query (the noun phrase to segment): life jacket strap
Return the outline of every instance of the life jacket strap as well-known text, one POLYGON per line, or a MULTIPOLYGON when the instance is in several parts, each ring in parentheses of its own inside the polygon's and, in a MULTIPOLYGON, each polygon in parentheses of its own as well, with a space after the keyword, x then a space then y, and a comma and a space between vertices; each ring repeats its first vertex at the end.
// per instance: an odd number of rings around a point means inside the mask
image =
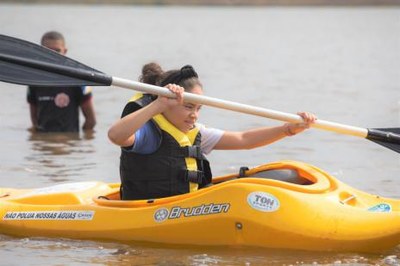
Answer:
POLYGON ((194 146, 186 146, 187 150, 188 157, 199 159, 203 159, 204 156, 203 156, 200 146, 192 145, 194 146))
POLYGON ((189 146, 179 147, 174 150, 171 155, 179 157, 187 157, 194 158, 200 160, 204 160, 205 158, 201 150, 200 146, 192 145, 194 146, 189 146))
POLYGON ((203 171, 199 171, 183 170, 183 177, 185 181, 194 183, 199 184, 201 184, 203 181, 204 177, 204 173, 203 171))

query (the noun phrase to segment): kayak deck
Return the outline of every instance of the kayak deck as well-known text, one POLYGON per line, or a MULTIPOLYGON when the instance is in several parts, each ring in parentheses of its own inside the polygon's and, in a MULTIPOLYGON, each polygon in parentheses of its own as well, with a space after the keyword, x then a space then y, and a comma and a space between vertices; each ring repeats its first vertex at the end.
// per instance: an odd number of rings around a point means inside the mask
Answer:
POLYGON ((325 172, 313 166, 299 162, 283 161, 268 164, 235 174, 214 178, 213 185, 195 192, 165 198, 130 201, 122 201, 119 197, 119 184, 109 184, 101 182, 89 182, 69 183, 35 189, 21 189, 4 188, 0 189, 0 233, 21 236, 38 236, 125 241, 144 241, 175 244, 198 245, 232 245, 307 250, 360 251, 375 252, 390 249, 400 243, 400 200, 384 198, 366 193, 347 186, 325 172), (290 181, 276 180, 276 174, 280 179, 289 177, 290 181))

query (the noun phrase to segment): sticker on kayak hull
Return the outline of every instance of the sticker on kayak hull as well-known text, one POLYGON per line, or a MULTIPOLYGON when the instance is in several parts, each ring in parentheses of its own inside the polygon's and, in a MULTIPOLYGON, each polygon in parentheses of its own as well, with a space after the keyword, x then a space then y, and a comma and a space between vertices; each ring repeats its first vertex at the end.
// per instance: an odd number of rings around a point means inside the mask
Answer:
POLYGON ((368 211, 373 212, 391 212, 392 208, 390 204, 385 203, 382 203, 378 204, 369 208, 368 207, 368 211))
POLYGON ((165 221, 168 217, 169 213, 168 209, 164 208, 160 209, 159 209, 155 212, 154 216, 154 220, 157 222, 161 222, 165 221))
POLYGON ((9 211, 3 216, 3 220, 81 220, 79 221, 86 220, 92 220, 96 211, 25 211, 27 212, 21 211, 9 211))
POLYGON ((279 209, 280 205, 279 201, 276 197, 271 194, 264 192, 253 192, 248 195, 247 200, 248 204, 254 209, 264 212, 273 212, 279 209))
POLYGON ((230 208, 230 203, 211 203, 209 204, 203 204, 199 206, 190 207, 184 208, 179 206, 175 206, 170 209, 165 208, 161 208, 157 210, 154 214, 154 220, 157 222, 162 222, 168 219, 176 219, 186 217, 194 217, 198 216, 211 215, 223 213, 227 213, 230 208))

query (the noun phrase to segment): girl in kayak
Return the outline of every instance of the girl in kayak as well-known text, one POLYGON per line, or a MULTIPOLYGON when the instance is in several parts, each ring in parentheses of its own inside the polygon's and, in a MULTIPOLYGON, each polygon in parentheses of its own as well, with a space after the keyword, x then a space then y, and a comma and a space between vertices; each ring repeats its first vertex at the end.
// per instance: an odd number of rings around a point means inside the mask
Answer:
POLYGON ((180 69, 164 72, 157 63, 149 63, 143 67, 140 81, 146 83, 167 88, 177 96, 173 99, 161 96, 156 96, 148 94, 136 94, 124 108, 121 118, 108 131, 109 139, 115 144, 121 147, 120 167, 121 185, 121 199, 128 200, 160 198, 194 191, 211 183, 211 171, 207 160, 204 155, 216 150, 250 149, 267 145, 286 137, 295 135, 307 129, 316 119, 315 115, 305 112, 297 113, 303 118, 304 122, 298 123, 286 123, 280 126, 272 127, 263 127, 242 131, 233 132, 212 128, 196 123, 202 105, 184 102, 183 92, 198 94, 203 94, 202 85, 195 70, 190 66, 185 66, 180 69))

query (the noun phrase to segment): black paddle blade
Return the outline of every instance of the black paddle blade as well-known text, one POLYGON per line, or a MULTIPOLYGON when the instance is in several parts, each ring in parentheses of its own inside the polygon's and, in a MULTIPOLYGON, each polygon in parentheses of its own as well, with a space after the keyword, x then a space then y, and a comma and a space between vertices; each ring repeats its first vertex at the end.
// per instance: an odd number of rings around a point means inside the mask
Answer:
POLYGON ((42 46, 19 39, 4 35, 0 35, 0 81, 17 84, 33 86, 82 86, 86 85, 99 86, 109 86, 112 81, 111 77, 103 73, 78 62, 53 51, 42 46))
POLYGON ((368 139, 374 142, 392 150, 396 152, 400 153, 400 128, 383 128, 379 129, 368 129, 368 133, 367 138, 368 139))

